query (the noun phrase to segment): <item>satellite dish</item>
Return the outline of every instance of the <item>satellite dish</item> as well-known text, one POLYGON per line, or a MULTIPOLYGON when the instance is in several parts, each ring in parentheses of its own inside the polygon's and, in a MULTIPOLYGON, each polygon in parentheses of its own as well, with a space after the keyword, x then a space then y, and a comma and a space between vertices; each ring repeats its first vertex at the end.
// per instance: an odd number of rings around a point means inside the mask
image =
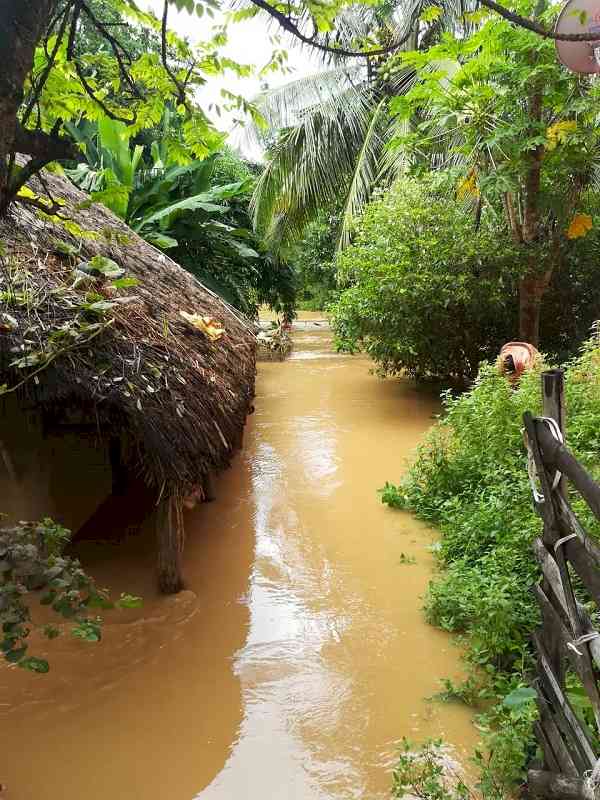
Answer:
POLYGON ((600 73, 600 0, 569 0, 563 8, 556 23, 555 32, 563 34, 598 34, 598 39, 591 41, 572 41, 556 40, 556 47, 559 59, 568 69, 578 73, 600 73))

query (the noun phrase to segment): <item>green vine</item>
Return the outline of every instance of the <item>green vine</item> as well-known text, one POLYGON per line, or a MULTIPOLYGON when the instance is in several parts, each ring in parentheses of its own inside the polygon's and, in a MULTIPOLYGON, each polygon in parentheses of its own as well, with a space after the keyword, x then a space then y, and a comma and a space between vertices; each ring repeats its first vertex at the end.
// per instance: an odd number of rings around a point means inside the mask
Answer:
MULTIPOLYGON (((102 630, 102 619, 90 613, 95 609, 132 608, 141 606, 141 598, 123 593, 118 601, 112 603, 106 590, 97 589, 93 579, 84 572, 78 560, 62 555, 71 533, 48 517, 39 522, 20 522, 17 526, 0 528, 0 623, 2 627, 0 651, 7 662, 38 673, 46 673, 49 669, 48 661, 28 654, 28 639, 33 626, 30 604, 33 598, 38 598, 41 605, 49 606, 60 617, 71 622, 70 630, 73 637, 90 642, 100 642, 102 630)), ((59 627, 47 624, 39 627, 47 639, 54 639, 62 633, 59 627)))

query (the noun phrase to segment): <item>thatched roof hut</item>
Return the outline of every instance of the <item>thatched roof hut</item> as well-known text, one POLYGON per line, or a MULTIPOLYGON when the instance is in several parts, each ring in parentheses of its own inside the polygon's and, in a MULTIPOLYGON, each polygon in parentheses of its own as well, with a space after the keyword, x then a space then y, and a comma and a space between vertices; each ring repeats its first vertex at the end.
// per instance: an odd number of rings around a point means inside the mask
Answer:
MULTIPOLYGON (((89 198, 60 176, 44 173, 42 182, 34 178, 28 189, 37 195, 49 193, 63 202, 59 219, 19 204, 0 225, 0 446, 9 421, 1 412, 11 398, 17 397, 19 412, 38 417, 44 434, 71 431, 90 431, 107 451, 113 470, 113 495, 126 495, 128 483, 142 480, 158 505, 159 576, 162 589, 173 592, 181 587, 180 556, 183 542, 182 509, 186 496, 206 497, 210 474, 227 466, 240 443, 254 393, 255 338, 246 320, 164 254, 141 239, 102 205, 89 205, 89 198), (198 329, 180 312, 197 316, 198 329)), ((5 446, 0 453, 0 465, 10 470, 10 455, 5 446)))

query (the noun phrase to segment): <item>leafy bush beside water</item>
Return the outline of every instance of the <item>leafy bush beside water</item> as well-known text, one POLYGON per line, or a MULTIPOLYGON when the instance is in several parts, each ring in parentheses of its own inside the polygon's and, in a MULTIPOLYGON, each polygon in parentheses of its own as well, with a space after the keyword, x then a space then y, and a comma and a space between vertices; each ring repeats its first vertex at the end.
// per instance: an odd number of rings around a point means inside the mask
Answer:
MULTIPOLYGON (((511 241, 491 206, 485 205, 478 228, 463 202, 456 199, 456 174, 450 171, 414 178, 404 178, 368 205, 358 225, 353 243, 337 257, 339 285, 346 287, 332 307, 332 319, 339 348, 351 352, 364 348, 384 374, 408 374, 418 378, 434 377, 460 386, 470 382, 476 375, 481 360, 494 358, 504 342, 518 338, 518 283, 532 258, 542 264, 547 255, 542 244, 525 252, 511 241)), ((595 229, 586 237, 568 242, 563 249, 561 270, 556 270, 542 308, 541 342, 544 350, 562 358, 571 358, 588 335, 591 323, 600 316, 597 261, 600 233, 595 229)))
MULTIPOLYGON (((501 797, 515 781, 523 779, 526 760, 535 752, 530 728, 535 708, 525 695, 522 703, 502 702, 517 687, 527 684, 533 664, 529 639, 538 621, 538 609, 529 590, 540 574, 530 546, 541 530, 541 521, 533 511, 521 432, 523 411, 541 412, 540 373, 527 373, 514 391, 491 365, 483 365, 473 389, 458 397, 445 394, 445 414, 428 436, 401 485, 385 484, 381 499, 392 507, 408 509, 441 530, 440 560, 444 570, 430 585, 425 604, 427 619, 436 626, 465 635, 467 658, 474 670, 463 687, 448 686, 447 694, 469 702, 492 701, 481 720, 492 756, 483 772, 484 796, 501 797)), ((600 341, 595 334, 579 358, 566 367, 567 438, 570 447, 594 473, 600 465, 600 341)), ((583 506, 576 508, 590 530, 595 526, 583 506)))

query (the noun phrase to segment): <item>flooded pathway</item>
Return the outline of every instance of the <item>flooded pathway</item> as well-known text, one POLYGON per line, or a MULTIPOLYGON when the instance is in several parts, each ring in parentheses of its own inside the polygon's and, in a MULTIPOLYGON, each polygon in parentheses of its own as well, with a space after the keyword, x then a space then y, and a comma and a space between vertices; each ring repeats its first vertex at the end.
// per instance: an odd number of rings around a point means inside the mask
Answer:
POLYGON ((296 332, 294 353, 288 362, 259 365, 256 408, 246 435, 245 450, 219 482, 217 501, 188 514, 185 565, 188 590, 174 598, 157 597, 153 581, 153 544, 149 532, 120 547, 88 547, 82 557, 101 585, 144 595, 144 608, 111 615, 99 646, 62 638, 48 645, 37 641, 35 653, 47 652, 53 670, 43 677, 0 665, 0 782, 8 785, 7 800, 232 800, 379 800, 388 796, 395 747, 403 735, 417 741, 443 734, 461 758, 477 740, 467 709, 426 700, 440 688, 440 677, 460 675, 459 654, 448 636, 425 625, 420 600, 432 572, 431 533, 408 516, 383 507, 375 491, 387 480, 398 477, 402 464, 431 422, 437 404, 407 381, 381 381, 369 374, 367 360, 332 354, 328 332, 317 329, 296 332))

